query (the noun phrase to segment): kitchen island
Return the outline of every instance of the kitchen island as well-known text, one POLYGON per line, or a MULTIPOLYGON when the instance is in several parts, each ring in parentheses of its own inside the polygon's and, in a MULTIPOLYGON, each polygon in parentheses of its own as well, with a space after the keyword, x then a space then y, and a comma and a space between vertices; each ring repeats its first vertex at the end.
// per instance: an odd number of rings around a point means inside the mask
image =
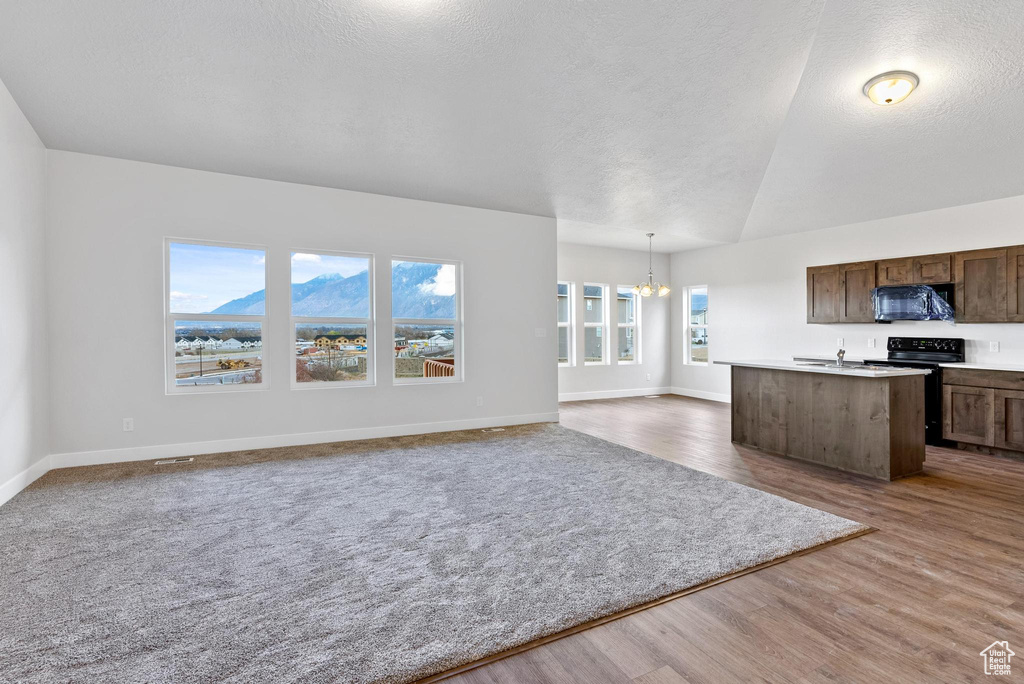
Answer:
POLYGON ((752 361, 715 361, 732 367, 732 440, 737 443, 782 455, 880 479, 890 480, 921 472, 925 458, 924 379, 929 369, 860 366, 808 361, 756 360, 752 361))

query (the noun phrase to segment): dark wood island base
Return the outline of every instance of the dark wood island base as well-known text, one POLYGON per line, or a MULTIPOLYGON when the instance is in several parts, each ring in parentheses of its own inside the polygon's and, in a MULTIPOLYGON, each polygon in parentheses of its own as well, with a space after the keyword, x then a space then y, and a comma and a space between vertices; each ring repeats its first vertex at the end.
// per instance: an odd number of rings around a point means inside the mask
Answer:
POLYGON ((732 365, 732 441, 768 452, 880 479, 891 480, 922 472, 925 455, 924 376, 866 377, 835 372, 817 373, 732 365))

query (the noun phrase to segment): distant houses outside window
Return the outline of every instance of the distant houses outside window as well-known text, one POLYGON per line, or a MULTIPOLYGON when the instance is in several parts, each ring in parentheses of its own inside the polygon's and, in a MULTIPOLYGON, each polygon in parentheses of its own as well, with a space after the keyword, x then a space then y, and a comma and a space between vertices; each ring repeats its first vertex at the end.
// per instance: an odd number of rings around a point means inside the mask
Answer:
POLYGON ((394 378, 396 384, 410 384, 427 382, 452 382, 462 380, 462 361, 461 357, 462 329, 460 298, 461 266, 456 262, 409 259, 394 259, 392 263, 392 331, 394 338, 394 378))
POLYGON ((584 365, 599 365, 608 363, 607 326, 607 298, 608 286, 603 284, 584 283, 584 365))
POLYGON ((619 364, 633 364, 640 363, 640 344, 639 340, 640 322, 640 308, 641 298, 632 292, 632 287, 620 285, 617 288, 617 307, 618 345, 617 358, 619 364))
POLYGON ((367 386, 375 383, 373 338, 373 255, 336 252, 303 252, 291 252, 291 301, 290 305, 295 367, 293 381, 294 388, 367 386))
POLYGON ((260 247, 169 239, 165 243, 166 274, 165 333, 169 344, 166 359, 166 387, 168 393, 186 393, 265 388, 268 384, 266 350, 262 341, 267 321, 265 290, 266 251, 260 247))
POLYGON ((558 340, 558 366, 575 366, 575 352, 574 299, 575 284, 568 282, 557 282, 557 291, 556 309, 558 340))
POLYGON ((686 343, 686 362, 690 364, 705 365, 709 363, 708 329, 708 286, 696 286, 687 288, 687 295, 685 299, 687 328, 685 337, 686 343))

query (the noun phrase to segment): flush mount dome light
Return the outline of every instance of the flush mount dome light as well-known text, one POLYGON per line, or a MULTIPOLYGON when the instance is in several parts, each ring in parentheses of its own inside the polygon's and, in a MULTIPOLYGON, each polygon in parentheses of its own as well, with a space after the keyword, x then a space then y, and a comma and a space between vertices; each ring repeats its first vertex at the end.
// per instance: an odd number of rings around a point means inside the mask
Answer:
POLYGON ((919 79, 915 74, 905 71, 892 71, 877 75, 864 85, 863 92, 871 101, 878 105, 885 106, 896 104, 906 99, 919 84, 919 79))

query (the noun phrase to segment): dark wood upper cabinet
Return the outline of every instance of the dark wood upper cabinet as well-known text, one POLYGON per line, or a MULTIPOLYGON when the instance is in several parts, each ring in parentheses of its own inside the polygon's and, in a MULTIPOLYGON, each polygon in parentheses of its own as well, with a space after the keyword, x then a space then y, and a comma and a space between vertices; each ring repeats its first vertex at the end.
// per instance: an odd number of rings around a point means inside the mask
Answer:
POLYGON ((807 269, 807 323, 838 323, 839 317, 840 270, 838 265, 811 267, 807 269))
POLYGON ((994 322, 1007 322, 1007 248, 957 252, 954 256, 955 305, 957 321, 967 323, 994 322))
POLYGON ((877 287, 886 286, 905 285, 913 283, 912 276, 913 263, 911 258, 901 258, 897 259, 888 259, 877 262, 877 287))
POLYGON ((945 384, 943 388, 943 436, 947 439, 976 445, 993 446, 995 439, 995 390, 991 388, 961 386, 945 384))
POLYGON ((942 254, 914 257, 912 261, 912 276, 911 283, 916 284, 932 284, 953 282, 952 261, 952 254, 942 254))
POLYGON ((871 289, 886 286, 955 284, 954 306, 957 323, 1024 322, 1024 245, 951 253, 925 255, 813 267, 807 267, 807 323, 862 323, 874 321, 871 289))
POLYGON ((876 262, 870 261, 840 265, 839 322, 847 323, 868 322, 874 322, 873 302, 871 293, 876 286, 876 262))
POLYGON ((1011 322, 1024 322, 1024 245, 1007 248, 1007 320, 1011 322))

